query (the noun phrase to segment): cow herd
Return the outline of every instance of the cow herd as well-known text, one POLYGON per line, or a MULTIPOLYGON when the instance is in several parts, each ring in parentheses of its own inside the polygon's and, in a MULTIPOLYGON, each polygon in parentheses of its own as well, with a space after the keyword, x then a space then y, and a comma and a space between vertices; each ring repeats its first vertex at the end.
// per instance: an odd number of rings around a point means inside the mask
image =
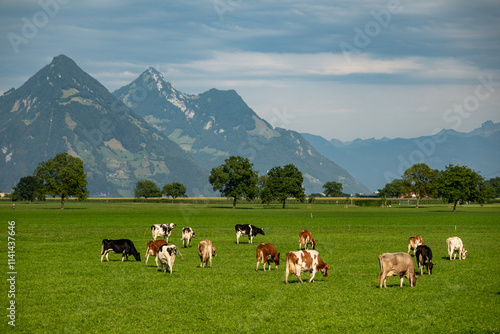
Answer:
MULTIPOLYGON (((409 279, 411 288, 415 286, 417 277, 415 270, 415 263, 410 253, 412 250, 421 276, 423 276, 424 266, 430 276, 434 265, 432 261, 432 250, 423 241, 421 235, 409 237, 408 244, 408 252, 386 253, 379 255, 380 274, 378 279, 380 288, 386 287, 386 278, 391 276, 400 275, 400 286, 403 287, 404 276, 409 279)), ((288 284, 288 278, 290 274, 295 275, 302 284, 301 273, 311 272, 309 282, 313 282, 316 273, 321 272, 323 276, 327 278, 327 272, 330 268, 321 258, 319 254, 315 249, 317 244, 314 240, 312 234, 309 230, 301 230, 299 234, 299 251, 291 251, 286 254, 286 261, 285 284, 288 284)), ((148 242, 145 256, 146 268, 150 254, 155 257, 156 266, 166 273, 168 268, 171 275, 172 270, 177 254, 184 259, 177 246, 168 244, 168 239, 176 224, 171 224, 158 224, 151 226, 152 240, 148 242)), ((141 261, 140 255, 131 240, 125 239, 113 240, 105 239, 102 241, 101 258, 102 263, 105 256, 107 261, 109 253, 122 254, 122 261, 132 255, 137 261, 141 261)), ((256 253, 256 271, 258 273, 260 262, 266 272, 266 263, 270 271, 272 262, 277 270, 280 263, 280 254, 272 243, 262 243, 257 246, 256 253)), ((212 258, 216 256, 216 250, 210 240, 206 239, 199 242, 197 250, 201 268, 208 266, 212 269, 212 258)), ((457 254, 460 260, 465 259, 467 254, 462 241, 459 237, 450 237, 446 241, 449 259, 456 259, 457 254)), ((248 224, 236 224, 235 228, 237 245, 241 236, 249 236, 248 244, 253 244, 253 238, 258 234, 265 235, 264 229, 248 224)), ((192 227, 183 227, 181 240, 184 248, 189 248, 195 235, 192 227)))
MULTIPOLYGON (((379 256, 380 273, 378 279, 380 288, 386 287, 386 278, 395 275, 400 275, 400 287, 403 287, 404 276, 409 279, 411 287, 415 287, 417 276, 415 272, 415 264, 409 252, 413 250, 421 277, 423 274, 424 266, 427 270, 427 274, 431 275, 434 264, 432 262, 432 251, 423 241, 421 235, 409 237, 408 244, 408 253, 384 253, 379 256)), ((462 241, 459 237, 450 237, 446 241, 449 257, 451 261, 454 253, 454 260, 458 252, 460 260, 465 259, 467 254, 462 241)))

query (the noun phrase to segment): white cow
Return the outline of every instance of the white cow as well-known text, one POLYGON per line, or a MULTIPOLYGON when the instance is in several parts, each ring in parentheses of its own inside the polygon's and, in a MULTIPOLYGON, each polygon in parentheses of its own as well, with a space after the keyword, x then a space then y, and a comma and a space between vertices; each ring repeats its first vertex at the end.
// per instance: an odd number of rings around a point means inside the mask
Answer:
POLYGON ((166 273, 167 269, 168 266, 170 273, 171 275, 172 273, 172 269, 178 252, 182 259, 184 259, 181 253, 178 251, 177 246, 164 244, 160 248, 158 252, 158 260, 160 261, 162 270, 166 273))
POLYGON ((195 238, 195 234, 191 227, 183 227, 182 232, 182 236, 181 240, 183 243, 183 248, 188 248, 190 247, 190 243, 192 238, 195 238))
POLYGON ((461 260, 466 258, 467 252, 464 247, 462 240, 458 237, 451 237, 446 240, 448 252, 450 260, 452 260, 452 256, 453 254, 453 259, 457 259, 456 258, 457 253, 454 254, 454 252, 457 251, 459 256, 460 261, 461 260))
POLYGON ((172 223, 170 224, 156 224, 151 226, 152 236, 153 240, 155 240, 159 237, 163 237, 167 242, 168 244, 168 239, 170 235, 172 230, 176 225, 177 224, 172 223))

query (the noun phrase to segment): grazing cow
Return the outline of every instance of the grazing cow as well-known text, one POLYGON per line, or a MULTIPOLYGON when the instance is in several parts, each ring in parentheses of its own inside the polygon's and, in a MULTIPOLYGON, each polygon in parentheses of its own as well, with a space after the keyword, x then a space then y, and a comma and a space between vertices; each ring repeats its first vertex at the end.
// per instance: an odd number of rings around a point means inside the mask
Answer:
POLYGON ((312 282, 317 272, 320 271, 324 277, 328 277, 327 272, 330 267, 325 263, 321 259, 318 252, 315 250, 302 250, 295 252, 288 252, 286 255, 286 273, 285 284, 288 284, 288 277, 290 273, 296 275, 301 283, 303 282, 300 276, 302 272, 311 272, 311 276, 308 282, 312 282))
POLYGON ((238 224, 234 226, 236 227, 235 228, 237 240, 237 244, 239 244, 239 240, 240 236, 248 236, 249 238, 249 243, 252 243, 254 237, 258 234, 260 234, 265 235, 264 230, 253 225, 249 224, 245 224, 241 225, 242 224, 238 224))
POLYGON ((420 269, 420 276, 424 275, 423 274, 423 267, 426 266, 428 274, 431 275, 434 264, 432 262, 432 257, 433 257, 431 249, 427 246, 425 245, 421 245, 417 247, 415 254, 417 261, 418 268, 420 269))
POLYGON ((191 227, 183 227, 182 232, 182 237, 181 241, 183 242, 183 248, 188 248, 190 247, 190 243, 192 238, 195 238, 195 234, 191 227))
POLYGON ((122 261, 123 263, 125 256, 128 262, 128 256, 133 255, 137 261, 141 261, 140 256, 135 247, 132 241, 128 239, 121 239, 117 240, 103 239, 102 241, 101 262, 103 262, 104 255, 109 263, 108 256, 110 252, 119 254, 122 253, 122 261))
POLYGON ((216 250, 211 241, 207 239, 200 241, 200 242, 198 246, 198 254, 200 258, 200 268, 204 268, 208 262, 209 260, 210 264, 210 268, 212 268, 212 257, 216 257, 216 250))
POLYGON ((268 268, 270 271, 270 263, 273 262, 275 263, 275 270, 278 270, 280 255, 277 251, 273 244, 269 243, 267 244, 261 243, 257 248, 256 253, 257 263, 256 268, 256 272, 258 272, 259 262, 262 261, 264 271, 266 271, 265 267, 267 262, 268 268))
POLYGON ((408 243, 408 254, 410 254, 410 250, 413 250, 414 255, 415 253, 416 248, 420 245, 424 245, 424 243, 422 237, 419 235, 415 236, 413 236, 409 238, 408 243))
POLYGON ((178 251, 177 246, 173 245, 163 244, 160 248, 158 252, 158 258, 160 261, 162 266, 161 269, 165 267, 164 271, 166 274, 167 268, 168 266, 170 273, 172 275, 172 271, 173 265, 175 261, 177 253, 181 256, 182 259, 184 259, 181 253, 178 251))
POLYGON ((411 287, 415 287, 416 283, 415 264, 410 254, 401 252, 399 253, 384 253, 379 256, 380 274, 378 279, 380 284, 379 288, 382 288, 382 284, 386 289, 386 278, 395 275, 400 275, 400 287, 403 287, 403 281, 405 276, 409 279, 411 287))
POLYGON ((145 267, 146 266, 147 267, 148 260, 150 255, 152 255, 155 257, 155 261, 158 268, 159 267, 158 260, 158 254, 159 248, 163 245, 168 243, 164 240, 158 240, 154 241, 149 241, 147 244, 147 248, 145 257, 146 261, 145 267))
POLYGON ((460 260, 465 259, 467 255, 467 252, 464 247, 462 240, 458 237, 451 237, 446 240, 448 252, 450 260, 452 260, 452 256, 453 254, 453 259, 456 259, 456 256, 458 252, 458 254, 460 260), (457 252, 454 255, 455 250, 457 252))
POLYGON ((156 224, 151 226, 152 236, 153 240, 155 240, 159 237, 163 237, 165 241, 165 237, 168 244, 168 239, 170 236, 172 229, 177 225, 173 223, 169 224, 156 224))
POLYGON ((299 250, 301 250, 302 245, 304 245, 306 250, 308 249, 308 245, 311 245, 313 250, 315 249, 315 247, 317 244, 314 240, 312 236, 312 233, 308 230, 301 230, 299 234, 299 250))

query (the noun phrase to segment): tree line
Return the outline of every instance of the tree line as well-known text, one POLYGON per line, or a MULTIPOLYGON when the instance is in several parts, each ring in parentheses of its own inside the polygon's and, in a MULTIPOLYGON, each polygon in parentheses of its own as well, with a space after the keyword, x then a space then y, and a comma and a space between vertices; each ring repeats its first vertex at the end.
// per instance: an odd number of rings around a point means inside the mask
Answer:
MULTIPOLYGON (((407 169, 400 179, 396 179, 386 184, 384 188, 379 190, 379 197, 401 197, 410 195, 416 197, 418 208, 420 199, 425 197, 442 198, 453 204, 453 212, 460 201, 485 203, 490 198, 500 197, 500 176, 487 181, 475 171, 465 166, 449 165, 442 171, 432 169, 422 162, 407 169)), ((265 175, 259 176, 249 159, 238 156, 231 156, 221 165, 212 169, 208 180, 214 191, 219 191, 222 197, 231 198, 234 209, 238 200, 245 199, 252 200, 258 198, 264 203, 275 201, 281 202, 284 209, 287 198, 294 198, 302 203, 306 197, 303 186, 303 174, 292 164, 274 167, 265 175)), ((47 195, 61 198, 61 209, 64 209, 64 200, 69 197, 75 197, 82 201, 88 197, 87 183, 82 160, 67 153, 62 153, 47 161, 39 163, 32 176, 23 177, 14 188, 11 200, 44 200, 47 195)), ((161 190, 155 182, 148 179, 137 181, 134 191, 135 198, 165 197, 175 198, 186 197, 186 188, 182 183, 176 182, 164 185, 161 190)), ((323 185, 324 195, 330 197, 339 197, 350 196, 342 192, 342 182, 330 181, 323 185)))

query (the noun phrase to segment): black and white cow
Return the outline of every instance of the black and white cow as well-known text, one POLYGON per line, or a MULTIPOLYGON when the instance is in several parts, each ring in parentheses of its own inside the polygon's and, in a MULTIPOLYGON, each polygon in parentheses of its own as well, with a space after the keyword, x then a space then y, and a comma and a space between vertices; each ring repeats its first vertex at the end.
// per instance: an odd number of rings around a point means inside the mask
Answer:
POLYGON ((191 227, 183 227, 182 232, 182 236, 181 240, 183 243, 183 248, 188 248, 190 247, 190 243, 192 238, 195 238, 195 234, 191 227))
POLYGON ((237 240, 237 244, 239 244, 239 238, 242 236, 248 236, 249 238, 249 243, 252 243, 253 238, 258 234, 260 234, 265 235, 264 230, 253 225, 249 224, 238 224, 234 226, 236 227, 235 228, 237 240))
POLYGON ((417 262, 418 267, 420 270, 420 276, 424 275, 423 274, 423 266, 427 267, 427 271, 430 276, 431 276, 433 267, 432 258, 433 257, 431 249, 428 246, 424 245, 418 245, 415 251, 415 255, 417 262))
POLYGON ((117 240, 103 239, 102 243, 101 260, 102 263, 105 255, 108 262, 109 262, 108 256, 110 252, 119 254, 122 253, 122 262, 126 256, 127 260, 129 255, 133 255, 137 261, 141 261, 140 256, 135 247, 132 241, 128 239, 121 239, 117 240))
POLYGON ((156 224, 151 226, 152 236, 153 240, 155 240, 159 237, 163 237, 167 242, 168 244, 168 239, 170 236, 172 229, 177 225, 173 223, 169 224, 156 224))
POLYGON ((172 270, 174 262, 175 262, 176 256, 178 253, 180 255, 182 259, 184 259, 182 255, 178 250, 177 246, 164 244, 159 249, 158 254, 158 258, 161 264, 162 268, 166 268, 164 270, 165 274, 167 270, 167 266, 169 268, 170 274, 172 274, 172 270))

